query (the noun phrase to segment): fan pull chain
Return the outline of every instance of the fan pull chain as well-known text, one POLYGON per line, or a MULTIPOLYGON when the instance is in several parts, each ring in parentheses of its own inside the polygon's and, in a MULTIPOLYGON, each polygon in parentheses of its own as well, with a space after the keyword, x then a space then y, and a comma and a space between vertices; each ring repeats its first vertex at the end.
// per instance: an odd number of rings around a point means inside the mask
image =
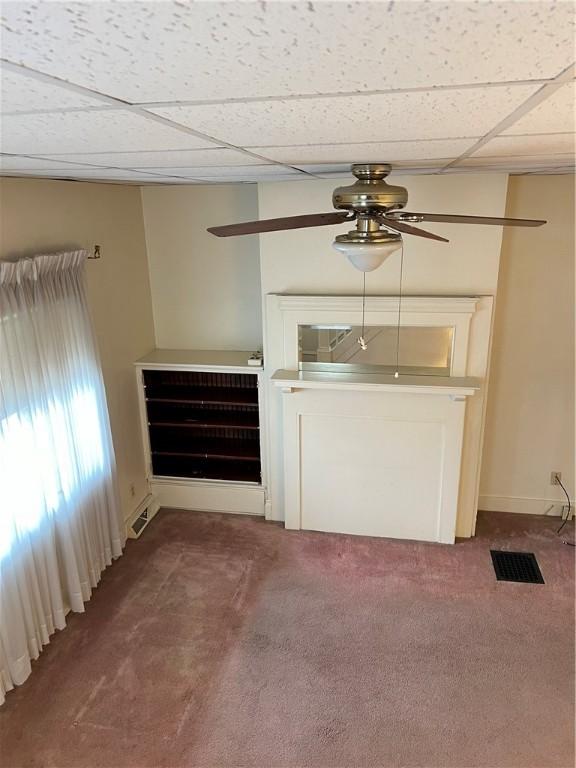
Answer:
POLYGON ((401 251, 400 271, 399 282, 398 309, 397 325, 396 352, 396 369, 394 374, 394 378, 399 378, 399 361, 400 339, 401 312, 402 296, 403 274, 404 248, 404 244, 402 240, 401 251))
POLYGON ((367 351, 367 344, 364 337, 365 327, 365 310, 366 288, 366 272, 363 272, 363 280, 362 303, 362 319, 361 334, 357 341, 363 351, 367 351))

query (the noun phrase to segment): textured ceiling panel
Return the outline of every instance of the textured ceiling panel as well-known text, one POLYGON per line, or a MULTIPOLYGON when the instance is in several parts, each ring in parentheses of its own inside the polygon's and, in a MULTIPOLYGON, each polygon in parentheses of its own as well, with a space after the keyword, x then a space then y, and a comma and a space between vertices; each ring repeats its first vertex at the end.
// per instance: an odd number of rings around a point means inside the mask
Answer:
MULTIPOLYGON (((333 164, 302 164, 297 167, 310 174, 326 176, 345 173, 352 179, 351 172, 351 163, 337 163, 333 164)), ((400 169, 412 168, 431 168, 436 169, 442 167, 453 161, 449 158, 415 161, 411 162, 407 161, 392 163, 392 172, 396 172, 400 169)), ((387 160, 380 158, 380 161, 387 162, 387 160)))
POLYGON ((106 112, 73 112, 4 117, 2 121, 2 152, 21 154, 49 154, 59 152, 64 148, 71 153, 123 151, 140 149, 145 151, 159 149, 183 149, 210 146, 209 143, 181 131, 170 128, 126 111, 110 111, 106 112))
POLYGON ((524 156, 537 155, 574 154, 576 135, 569 133, 560 133, 556 134, 533 135, 515 136, 498 136, 488 142, 474 153, 473 157, 490 157, 523 155, 524 156))
POLYGON ((559 89, 551 96, 512 125, 503 133, 516 135, 571 132, 575 132, 576 92, 576 85, 568 84, 559 89))
POLYGON ((541 171, 544 163, 563 168, 573 164, 574 84, 541 90, 541 84, 562 75, 562 83, 573 75, 574 10, 572 2, 470 2, 466 1, 340 2, 177 2, 4 2, 2 6, 2 151, 13 154, 38 155, 38 159, 4 158, 1 172, 45 176, 62 167, 67 176, 89 177, 112 178, 146 181, 145 168, 155 174, 151 183, 236 183, 347 175, 352 162, 390 161, 394 170, 413 174, 530 168, 541 171), (458 160, 487 136, 493 137, 468 159, 458 160), (524 115, 533 97, 548 97, 524 115), (147 104, 146 110, 121 103, 147 104))
POLYGON ((524 166, 517 165, 511 166, 483 166, 480 168, 473 166, 457 166, 449 169, 446 173, 453 174, 464 174, 468 173, 481 174, 488 174, 492 173, 514 175, 530 175, 539 173, 543 175, 553 175, 569 173, 574 173, 575 169, 574 165, 565 167, 549 166, 534 166, 528 163, 524 166))
POLYGON ((500 167, 506 169, 518 167, 518 166, 523 168, 531 166, 536 168, 541 165, 562 167, 571 164, 575 162, 574 155, 568 154, 559 154, 550 156, 543 155, 539 156, 534 155, 526 156, 482 158, 470 157, 466 158, 459 163, 457 167, 489 167, 500 167))
POLYGON ((218 177, 214 176, 208 177, 198 177, 197 180, 209 183, 223 183, 228 184, 243 183, 274 182, 284 182, 308 180, 316 178, 305 174, 288 174, 280 172, 276 174, 264 177, 260 177, 256 176, 252 177, 247 176, 242 178, 234 177, 218 177))
POLYGON ((128 101, 190 100, 417 87, 555 77, 573 53, 573 9, 571 3, 530 2, 223 2, 106 2, 74 3, 40 2, 3 3, 4 28, 3 57, 128 101))
POLYGON ((312 164, 299 164, 298 167, 302 170, 310 174, 324 174, 329 175, 345 173, 350 176, 351 172, 351 163, 345 162, 347 163, 334 163, 312 164))
POLYGON ((436 166, 426 165, 420 166, 417 165, 413 166, 400 166, 394 169, 391 174, 391 177, 397 176, 416 175, 430 175, 439 173, 443 171, 443 165, 436 166))
POLYGON ((39 158, 35 158, 7 155, 0 155, 0 170, 45 170, 66 169, 70 170, 75 169, 90 168, 87 165, 74 163, 70 164, 54 159, 54 160, 39 158))
POLYGON ((572 175, 575 173, 575 169, 574 165, 570 165, 572 166, 560 167, 535 169, 531 169, 525 173, 528 175, 553 175, 568 174, 572 175))
POLYGON ((148 168, 153 172, 167 175, 172 174, 179 176, 211 178, 216 177, 220 179, 243 180, 265 179, 274 176, 282 175, 283 176, 302 176, 302 173, 297 170, 283 166, 273 165, 258 165, 256 166, 249 166, 215 167, 148 168))
POLYGON ((457 157, 476 142, 474 138, 410 142, 388 142, 312 145, 306 145, 283 147, 254 147, 251 151, 274 160, 299 167, 303 164, 320 165, 326 163, 379 162, 395 162, 399 161, 457 157))
POLYGON ((36 170, 2 170, 3 175, 9 175, 34 176, 54 178, 102 179, 135 180, 156 180, 158 176, 136 171, 128 171, 121 169, 112 169, 102 168, 98 169, 85 167, 83 168, 77 168, 72 166, 71 168, 50 169, 36 170))
POLYGON ((150 168, 157 167, 161 168, 182 167, 211 167, 256 164, 262 164, 264 161, 243 152, 222 148, 212 149, 184 150, 141 152, 136 151, 124 152, 93 153, 71 154, 67 153, 51 155, 54 161, 63 160, 96 165, 132 168, 150 168))
POLYGON ((31 77, 2 69, 0 73, 0 106, 2 114, 34 110, 47 110, 94 107, 102 108, 103 104, 100 100, 76 93, 55 83, 51 84, 39 81, 31 77))
POLYGON ((535 86, 500 86, 488 88, 401 93, 374 96, 324 97, 295 101, 283 101, 252 103, 234 103, 154 109, 156 113, 222 140, 244 146, 373 142, 428 139, 483 135, 536 91, 535 86))

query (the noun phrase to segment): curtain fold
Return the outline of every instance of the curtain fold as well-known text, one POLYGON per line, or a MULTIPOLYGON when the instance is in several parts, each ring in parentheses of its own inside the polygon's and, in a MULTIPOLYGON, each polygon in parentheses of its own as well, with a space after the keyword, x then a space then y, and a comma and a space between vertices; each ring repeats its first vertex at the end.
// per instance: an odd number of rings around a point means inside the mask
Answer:
POLYGON ((0 263, 0 704, 6 691, 23 682, 31 672, 31 664, 56 629, 64 629, 67 609, 82 612, 105 567, 121 554, 125 541, 116 484, 114 454, 100 363, 87 306, 84 279, 85 251, 74 251, 0 263))

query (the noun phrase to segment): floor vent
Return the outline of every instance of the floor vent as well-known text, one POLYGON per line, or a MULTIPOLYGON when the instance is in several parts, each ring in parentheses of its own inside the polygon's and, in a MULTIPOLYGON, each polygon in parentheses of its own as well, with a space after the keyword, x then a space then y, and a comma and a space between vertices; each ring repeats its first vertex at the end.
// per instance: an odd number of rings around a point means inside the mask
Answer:
POLYGON ((502 551, 491 550, 491 556, 497 580, 515 582, 544 584, 545 583, 536 558, 534 553, 502 551))

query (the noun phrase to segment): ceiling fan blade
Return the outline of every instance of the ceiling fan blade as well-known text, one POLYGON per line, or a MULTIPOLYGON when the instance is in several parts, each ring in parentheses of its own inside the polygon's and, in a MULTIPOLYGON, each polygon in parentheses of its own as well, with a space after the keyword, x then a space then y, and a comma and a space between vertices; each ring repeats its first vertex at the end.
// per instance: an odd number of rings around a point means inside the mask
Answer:
POLYGON ((227 237, 267 232, 338 224, 355 219, 355 215, 351 216, 345 210, 327 213, 317 214, 311 214, 241 223, 216 227, 208 227, 207 231, 219 237, 227 237))
POLYGON ((505 218, 442 214, 420 213, 403 212, 390 212, 396 220, 441 222, 471 224, 478 224, 508 226, 515 226, 534 227, 548 223, 544 220, 519 219, 511 218, 505 218))
POLYGON ((385 227, 401 232, 426 238, 444 242, 449 242, 448 239, 422 229, 411 226, 395 219, 392 220, 388 217, 382 217, 381 220, 385 227))

